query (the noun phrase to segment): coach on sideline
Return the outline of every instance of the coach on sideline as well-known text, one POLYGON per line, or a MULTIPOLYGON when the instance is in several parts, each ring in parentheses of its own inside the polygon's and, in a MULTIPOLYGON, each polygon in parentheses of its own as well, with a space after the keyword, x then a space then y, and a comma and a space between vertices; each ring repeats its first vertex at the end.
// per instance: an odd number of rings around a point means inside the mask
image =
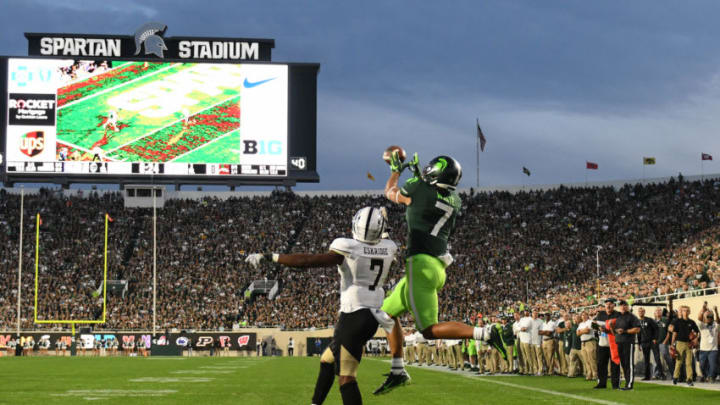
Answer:
POLYGON ((608 338, 608 331, 606 327, 606 321, 618 318, 621 314, 614 310, 615 306, 615 299, 609 298, 605 300, 605 310, 598 313, 594 320, 595 325, 599 328, 600 334, 598 345, 597 363, 598 383, 593 389, 602 389, 606 388, 608 373, 608 363, 610 366, 610 376, 613 389, 619 389, 619 366, 610 360, 611 356, 610 346, 608 338))
POLYGON ((637 335, 641 330, 640 321, 629 310, 629 304, 624 300, 619 301, 620 311, 620 315, 616 320, 614 332, 622 369, 624 374, 626 383, 622 390, 632 390, 634 381, 634 351, 637 335))

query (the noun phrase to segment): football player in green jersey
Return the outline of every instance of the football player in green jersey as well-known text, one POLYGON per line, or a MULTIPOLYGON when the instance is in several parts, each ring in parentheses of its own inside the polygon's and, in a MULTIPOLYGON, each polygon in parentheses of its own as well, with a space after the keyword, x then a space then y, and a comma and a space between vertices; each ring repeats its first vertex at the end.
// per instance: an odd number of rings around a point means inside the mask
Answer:
POLYGON ((426 339, 484 339, 483 329, 458 322, 438 322, 438 291, 443 287, 446 277, 445 268, 452 263, 452 257, 448 251, 448 240, 453 230, 457 216, 461 208, 461 200, 455 189, 462 175, 461 165, 450 156, 437 156, 420 173, 416 153, 410 162, 402 163, 396 149, 390 159, 391 174, 385 189, 385 196, 392 202, 405 205, 408 230, 405 274, 383 303, 382 310, 395 319, 395 326, 388 339, 393 359, 390 373, 384 383, 373 393, 383 394, 398 386, 406 384, 410 379, 404 368, 402 353, 403 332, 396 318, 408 312, 412 313, 417 328, 426 339), (405 168, 411 168, 415 175, 407 180, 402 188, 398 188, 398 179, 405 168))

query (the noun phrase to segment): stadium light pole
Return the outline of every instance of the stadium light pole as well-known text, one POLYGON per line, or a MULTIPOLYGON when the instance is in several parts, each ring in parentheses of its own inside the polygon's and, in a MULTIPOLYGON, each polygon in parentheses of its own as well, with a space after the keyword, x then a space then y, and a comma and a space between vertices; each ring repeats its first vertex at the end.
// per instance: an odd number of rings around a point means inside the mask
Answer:
POLYGON ((596 293, 598 300, 599 298, 599 293, 600 273, 599 252, 602 248, 602 246, 598 245, 596 247, 596 293))
POLYGON ((156 194, 157 192, 156 187, 153 187, 153 239, 153 336, 157 335, 156 334, 156 266, 157 262, 156 241, 156 226, 157 222, 156 209, 156 194))
POLYGON ((21 186, 21 194, 20 217, 19 242, 18 276, 18 282, 17 305, 17 336, 19 337, 21 333, 21 279, 22 271, 23 233, 24 204, 24 186, 21 186))

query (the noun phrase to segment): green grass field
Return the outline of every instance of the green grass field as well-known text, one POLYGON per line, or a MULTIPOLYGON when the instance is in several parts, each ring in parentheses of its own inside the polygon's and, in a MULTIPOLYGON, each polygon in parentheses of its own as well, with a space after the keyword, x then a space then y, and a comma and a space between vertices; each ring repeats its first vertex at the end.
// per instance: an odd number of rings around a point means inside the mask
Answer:
MULTIPOLYGON (((213 358, 206 357, 186 358, 86 358, 31 357, 27 358, 0 358, 2 381, 0 385, 0 404, 54 404, 94 402, 113 404, 310 404, 318 369, 318 358, 213 358)), ((605 390, 599 392, 591 389, 593 382, 559 377, 480 377, 440 371, 426 368, 410 367, 413 383, 383 396, 373 396, 372 391, 385 379, 381 374, 389 370, 388 362, 376 359, 363 359, 358 377, 365 404, 524 404, 671 404, 708 404, 717 403, 720 393, 716 391, 638 383, 632 392, 605 390)), ((336 383, 325 404, 341 404, 336 383)))

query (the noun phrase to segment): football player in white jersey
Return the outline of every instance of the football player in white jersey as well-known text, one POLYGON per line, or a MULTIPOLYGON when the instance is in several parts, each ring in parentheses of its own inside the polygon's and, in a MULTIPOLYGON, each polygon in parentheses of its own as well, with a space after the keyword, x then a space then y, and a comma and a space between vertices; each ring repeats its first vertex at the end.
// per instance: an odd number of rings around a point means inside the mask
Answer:
POLYGON ((111 110, 108 112, 108 116, 107 120, 103 126, 104 128, 104 135, 107 136, 107 132, 109 128, 111 130, 114 132, 119 132, 118 123, 117 124, 118 119, 118 115, 116 111, 115 110, 111 110))
POLYGON ((395 323, 386 313, 380 310, 385 294, 383 287, 398 248, 393 241, 383 238, 386 222, 386 216, 382 208, 364 207, 357 212, 353 219, 352 226, 353 238, 338 238, 331 243, 328 254, 297 254, 257 253, 249 255, 245 261, 257 268, 261 261, 266 260, 292 267, 325 267, 336 265, 341 276, 340 289, 340 316, 336 325, 332 342, 321 357, 320 371, 312 401, 313 405, 323 404, 337 374, 344 405, 361 404, 362 400, 356 379, 357 371, 365 344, 373 337, 379 325, 383 327, 389 334, 395 323))

